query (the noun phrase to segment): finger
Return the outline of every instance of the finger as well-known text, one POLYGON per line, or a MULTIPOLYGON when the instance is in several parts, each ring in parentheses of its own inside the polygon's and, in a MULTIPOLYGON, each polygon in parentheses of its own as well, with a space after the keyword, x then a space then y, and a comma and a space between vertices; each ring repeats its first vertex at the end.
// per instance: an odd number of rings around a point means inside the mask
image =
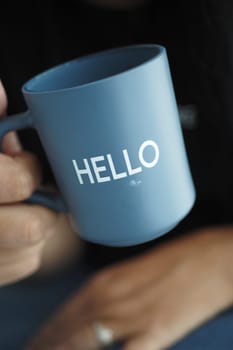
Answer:
POLYGON ((4 116, 6 114, 7 104, 7 99, 5 90, 2 84, 1 79, 0 82, 0 117, 4 116))
POLYGON ((80 338, 89 333, 90 326, 100 319, 114 330, 114 340, 120 340, 137 332, 148 323, 148 316, 151 312, 151 300, 156 300, 156 290, 153 286, 146 284, 137 291, 133 290, 131 295, 126 295, 120 299, 111 299, 111 291, 108 292, 108 276, 105 271, 90 280, 90 281, 74 298, 67 303, 49 324, 44 331, 40 334, 39 338, 46 339, 45 343, 52 338, 60 344, 65 339, 71 341, 71 333, 75 334, 79 331, 72 342, 82 343, 80 338), (148 312, 144 316, 143 309, 148 307, 148 312), (108 294, 110 292, 110 298, 108 294), (73 327, 70 326, 72 323, 73 327))
POLYGON ((43 248, 44 242, 40 242, 40 243, 36 245, 32 248, 32 247, 25 249, 19 250, 15 250, 11 249, 10 256, 11 254, 11 262, 4 263, 3 266, 0 262, 0 282, 1 280, 0 286, 6 285, 10 283, 15 282, 27 277, 37 271, 40 265, 42 248, 43 248))
MULTIPOLYGON (((4 137, 3 144, 3 149, 4 153, 6 153, 10 155, 18 153, 22 151, 22 147, 18 138, 15 132, 10 132, 4 137)), ((0 118, 4 117, 6 115, 7 105, 7 99, 6 95, 5 90, 0 80, 0 118)))
MULTIPOLYGON (((107 271, 103 271, 90 280, 84 288, 64 306, 42 331, 37 338, 38 346, 34 349, 39 349, 42 344, 54 344, 61 344, 65 338, 66 346, 68 341, 75 344, 82 343, 93 339, 89 336, 85 337, 85 334, 90 334, 91 325, 97 320, 102 320, 104 324, 114 330, 114 340, 119 340, 138 332, 147 321, 147 318, 141 316, 141 309, 148 304, 147 295, 143 299, 142 291, 139 287, 139 293, 135 293, 135 289, 132 294, 116 300, 112 298, 112 292, 108 287, 112 284, 117 287, 119 283, 113 283, 112 274, 107 271), (102 305, 101 309, 98 305, 102 305)), ((155 295, 153 290, 152 300, 154 300, 155 295)), ((152 288, 149 285, 148 289, 152 288)))
POLYGON ((133 337, 126 342, 123 348, 123 350, 161 350, 165 348, 161 347, 157 344, 156 337, 150 335, 152 334, 148 333, 148 334, 145 333, 140 334, 140 335, 133 337))
MULTIPOLYGON (((57 220, 58 214, 49 209, 41 206, 33 205, 19 205, 8 205, 0 207, 0 247, 11 248, 21 248, 25 246, 29 246, 33 245, 46 238, 52 234, 58 229, 59 221, 57 220)), ((5 258, 3 252, 0 255, 0 261, 5 258)))
MULTIPOLYGON (((147 316, 151 314, 152 310, 152 306, 156 308, 156 304, 159 302, 158 297, 161 293, 161 284, 163 287, 162 278, 158 282, 157 284, 155 280, 154 283, 149 282, 145 283, 136 289, 132 288, 131 292, 128 292, 116 299, 115 294, 112 298, 112 289, 119 288, 120 280, 112 281, 111 285, 101 282, 102 275, 95 277, 90 281, 84 290, 84 294, 82 298, 82 305, 80 305, 80 310, 82 315, 81 319, 76 317, 76 323, 80 328, 84 324, 93 322, 96 319, 109 319, 113 318, 121 320, 122 322, 128 319, 129 317, 134 320, 133 325, 136 326, 140 320, 144 322, 144 318, 147 319, 147 316), (144 310, 148 310, 145 314, 144 310), (145 318, 141 316, 145 315, 145 318)), ((70 314, 72 314, 73 309, 71 308, 70 314)))
POLYGON ((144 297, 141 301, 141 295, 138 296, 134 294, 126 298, 117 301, 109 299, 106 294, 107 285, 106 284, 106 277, 105 272, 91 279, 77 294, 64 305, 61 308, 41 332, 37 338, 47 339, 45 342, 52 338, 56 339, 68 338, 71 333, 71 323, 74 327, 74 330, 90 328, 90 325, 94 323, 96 320, 104 320, 104 323, 109 323, 111 319, 115 319, 116 326, 112 325, 115 329, 114 336, 118 339, 137 331, 146 320, 140 316, 141 310, 146 302, 144 297), (100 286, 102 286, 102 292, 100 295, 99 290, 100 286), (103 304, 103 299, 106 299, 106 305, 103 304), (102 305, 101 309, 98 304, 102 305), (140 309, 138 306, 140 303, 140 309), (103 286, 103 281, 105 282, 103 286))
POLYGON ((112 319, 104 319, 106 320, 101 320, 85 326, 85 327, 75 331, 73 333, 69 338, 65 339, 63 343, 58 345, 60 346, 63 345, 64 349, 71 350, 96 350, 103 349, 104 346, 109 346, 119 341, 121 341, 133 335, 135 331, 132 319, 130 319, 131 322, 127 324, 124 320, 112 319), (101 336, 99 333, 98 328, 102 334, 103 339, 101 341, 101 336), (69 345, 67 348, 67 344, 69 345))
MULTIPOLYGON (((103 344, 100 339, 99 339, 94 326, 95 323, 91 324, 79 329, 77 329, 71 320, 67 320, 69 324, 69 331, 64 324, 57 324, 52 333, 48 331, 42 334, 33 341, 27 349, 30 350, 37 350, 41 349, 46 350, 86 350, 98 350, 103 348, 103 344)), ((114 342, 123 338, 127 335, 124 325, 121 324, 115 320, 106 320, 103 322, 101 322, 105 329, 105 346, 113 344, 114 342)))
POLYGON ((29 197, 35 189, 39 186, 41 179, 41 169, 38 161, 35 156, 27 152, 23 152, 13 157, 10 157, 4 154, 0 154, 0 180, 1 184, 0 199, 0 203, 7 203, 20 201, 24 200, 29 197))
POLYGON ((174 337, 170 335, 169 328, 163 328, 158 327, 153 329, 153 328, 149 329, 149 327, 145 330, 141 329, 141 330, 140 334, 130 338, 125 344, 123 348, 123 350, 162 350, 166 349, 171 346, 174 342, 176 342, 181 338, 185 335, 184 334, 174 337))
MULTIPOLYGON (((133 311, 127 308, 127 302, 123 301, 124 306, 118 305, 122 308, 120 312, 99 313, 95 315, 95 318, 89 319, 85 323, 85 314, 90 312, 88 309, 81 309, 82 311, 81 317, 77 317, 77 313, 76 315, 77 321, 73 320, 72 323, 75 327, 66 332, 69 336, 63 337, 64 342, 70 344, 69 350, 74 349, 78 350, 84 348, 88 350, 95 350, 101 348, 101 343, 98 339, 98 332, 93 332, 96 322, 101 325, 101 328, 106 329, 107 333, 110 331, 111 344, 120 341, 130 338, 136 335, 144 329, 148 328, 151 320, 151 316, 145 315, 141 312, 141 308, 138 310, 137 304, 141 302, 139 298, 135 304, 134 302, 134 309, 133 311)), ((58 343, 60 344, 62 337, 60 337, 59 341, 58 343)), ((61 324, 59 329, 62 329, 61 324)))
POLYGON ((73 337, 67 335, 64 339, 64 335, 60 340, 63 330, 57 330, 57 334, 53 334, 53 336, 47 337, 42 337, 38 338, 31 343, 27 350, 42 350, 40 349, 47 350, 74 350, 78 350, 80 349, 84 350, 96 349, 94 350, 101 349, 99 344, 97 347, 97 343, 93 331, 90 327, 85 330, 81 332, 85 334, 78 333, 73 337), (78 344, 77 340, 78 338, 78 344))
POLYGON ((3 139, 2 145, 3 149, 3 152, 8 155, 13 156, 17 154, 22 152, 23 148, 16 133, 12 131, 12 132, 7 133, 3 139))

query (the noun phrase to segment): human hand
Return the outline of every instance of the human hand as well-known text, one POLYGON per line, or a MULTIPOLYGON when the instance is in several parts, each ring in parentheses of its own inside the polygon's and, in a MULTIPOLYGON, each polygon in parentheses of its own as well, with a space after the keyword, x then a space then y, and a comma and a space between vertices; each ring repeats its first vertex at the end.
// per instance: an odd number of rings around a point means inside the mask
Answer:
MULTIPOLYGON (((15 133, 11 131, 4 139, 3 145, 4 153, 0 153, 0 286, 19 280, 33 273, 39 268, 41 261, 44 246, 48 239, 55 232, 58 238, 64 231, 67 236, 71 229, 64 214, 58 214, 46 208, 36 205, 27 205, 22 203, 25 199, 29 197, 35 189, 39 186, 41 179, 41 171, 40 166, 35 156, 28 152, 23 151, 15 133)), ((5 114, 7 105, 7 101, 4 89, 0 82, 0 114, 1 118, 5 114)))
POLYGON ((233 303, 232 269, 233 257, 233 227, 221 227, 200 230, 155 248, 148 253, 108 268, 99 273, 93 278, 75 295, 67 302, 34 340, 28 349, 33 350, 89 350, 102 349, 93 329, 93 325, 96 321, 113 332, 113 341, 125 340, 124 350, 157 350, 166 348, 195 328, 233 303))

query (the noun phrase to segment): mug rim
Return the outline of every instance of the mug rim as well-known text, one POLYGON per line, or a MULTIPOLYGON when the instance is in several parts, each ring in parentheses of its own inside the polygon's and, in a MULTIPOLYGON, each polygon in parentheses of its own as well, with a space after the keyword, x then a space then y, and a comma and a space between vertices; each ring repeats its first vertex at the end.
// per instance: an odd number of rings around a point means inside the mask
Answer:
POLYGON ((51 94, 68 91, 75 89, 81 89, 95 85, 104 83, 109 80, 124 75, 141 68, 143 66, 147 65, 153 61, 159 59, 163 55, 167 48, 159 44, 138 44, 136 45, 129 45, 125 46, 117 47, 110 49, 99 51, 78 57, 53 66, 35 75, 30 79, 25 82, 22 87, 22 91, 24 95, 38 95, 51 94), (71 65, 78 61, 80 62, 84 61, 89 58, 92 58, 113 54, 118 51, 126 51, 136 49, 145 49, 148 48, 153 48, 159 50, 151 58, 146 59, 142 62, 120 72, 111 74, 111 75, 85 83, 79 84, 70 87, 51 89, 47 89, 39 91, 29 88, 29 85, 49 74, 58 71, 67 65, 71 65))

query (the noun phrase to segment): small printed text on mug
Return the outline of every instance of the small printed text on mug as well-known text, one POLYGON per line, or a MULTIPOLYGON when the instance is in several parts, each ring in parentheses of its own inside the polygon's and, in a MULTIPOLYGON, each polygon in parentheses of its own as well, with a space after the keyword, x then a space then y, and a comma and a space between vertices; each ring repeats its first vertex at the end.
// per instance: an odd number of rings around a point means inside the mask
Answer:
POLYGON ((111 154, 103 155, 96 156, 89 159, 85 158, 83 160, 83 166, 80 166, 77 161, 73 159, 72 162, 77 178, 80 184, 89 183, 93 184, 97 182, 98 183, 102 183, 121 179, 130 176, 134 175, 143 171, 143 167, 147 168, 151 168, 155 167, 159 160, 159 148, 156 142, 152 140, 145 140, 140 146, 138 152, 138 157, 139 163, 137 167, 133 166, 130 159, 130 155, 127 149, 122 149, 122 156, 124 161, 125 167, 125 171, 121 172, 118 172, 114 163, 114 160, 111 154), (150 147, 152 147, 154 154, 153 158, 149 161, 145 159, 144 154, 145 150, 150 147), (108 171, 111 176, 103 176, 108 171))

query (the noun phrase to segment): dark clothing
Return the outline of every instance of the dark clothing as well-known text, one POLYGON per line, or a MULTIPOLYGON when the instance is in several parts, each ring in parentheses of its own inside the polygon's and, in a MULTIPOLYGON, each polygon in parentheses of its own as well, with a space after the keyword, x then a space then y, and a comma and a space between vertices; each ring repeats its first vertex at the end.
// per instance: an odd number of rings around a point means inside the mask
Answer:
MULTIPOLYGON (((9 114, 24 110, 25 106, 20 90, 21 84, 36 74, 56 64, 93 52, 113 47, 139 43, 155 43, 164 45, 167 49, 178 105, 195 105, 198 112, 198 119, 194 128, 183 129, 189 160, 197 192, 197 199, 194 209, 177 228, 159 240, 131 248, 107 248, 88 243, 86 245, 86 258, 88 262, 99 266, 143 251, 164 240, 173 238, 191 228, 222 223, 232 222, 233 214, 232 198, 233 194, 233 167, 232 163, 233 147, 233 100, 231 95, 233 90, 233 24, 232 20, 233 2, 224 0, 220 2, 216 0, 174 1, 161 0, 149 2, 146 6, 130 11, 113 11, 88 5, 83 1, 68 1, 60 5, 51 1, 45 2, 31 2, 26 6, 21 2, 20 15, 9 3, 1 9, 0 36, 1 40, 0 75, 6 88, 9 100, 9 114)), ((25 148, 37 153, 44 165, 46 183, 54 180, 36 132, 29 130, 20 132, 25 148)), ((193 346, 184 340, 185 347, 174 347, 174 349, 208 349, 205 339, 203 348, 200 342, 193 346)), ((64 286, 65 292, 57 302, 65 298, 69 290, 69 283, 77 284, 76 276, 64 286)), ((51 305, 52 294, 56 291, 48 288, 43 298, 51 305)), ((211 349, 229 349, 231 345, 224 344, 221 339, 216 348, 212 343, 211 349)), ((11 286, 8 291, 14 293, 18 286, 11 286)), ((46 306, 43 317, 50 311, 46 306)), ((26 280, 18 288, 27 286, 26 280)), ((32 292, 28 281, 29 294, 32 292)), ((0 299, 3 295, 4 291, 0 291, 0 299)), ((37 313, 36 301, 33 305, 37 313)), ((229 342, 231 335, 229 331, 229 342)), ((227 335, 223 333, 226 340, 227 335)))
MULTIPOLYGON (((195 104, 198 112, 198 125, 193 129, 184 131, 185 142, 197 191, 197 202, 191 213, 176 230, 155 242, 131 248, 106 248, 87 243, 87 259, 95 262, 103 263, 136 253, 164 239, 172 238, 175 232, 180 232, 194 227, 231 221, 232 217, 233 172, 232 159, 233 150, 232 133, 233 120, 232 115, 233 108, 231 94, 233 83, 233 72, 231 35, 233 27, 230 17, 233 7, 229 1, 198 1, 193 2, 177 1, 152 1, 144 7, 129 11, 114 11, 87 5, 82 1, 68 1, 62 5, 48 2, 42 6, 41 2, 34 2, 21 9, 20 17, 9 5, 1 10, 0 32, 1 36, 0 75, 7 90, 9 101, 9 114, 23 110, 25 106, 20 88, 25 81, 37 73, 54 65, 85 54, 117 46, 139 43, 150 42, 162 44, 167 48, 177 99, 179 105, 195 104)), ((20 135, 26 148, 38 154, 45 166, 45 182, 53 181, 53 177, 38 138, 34 131, 21 131, 20 135)))

